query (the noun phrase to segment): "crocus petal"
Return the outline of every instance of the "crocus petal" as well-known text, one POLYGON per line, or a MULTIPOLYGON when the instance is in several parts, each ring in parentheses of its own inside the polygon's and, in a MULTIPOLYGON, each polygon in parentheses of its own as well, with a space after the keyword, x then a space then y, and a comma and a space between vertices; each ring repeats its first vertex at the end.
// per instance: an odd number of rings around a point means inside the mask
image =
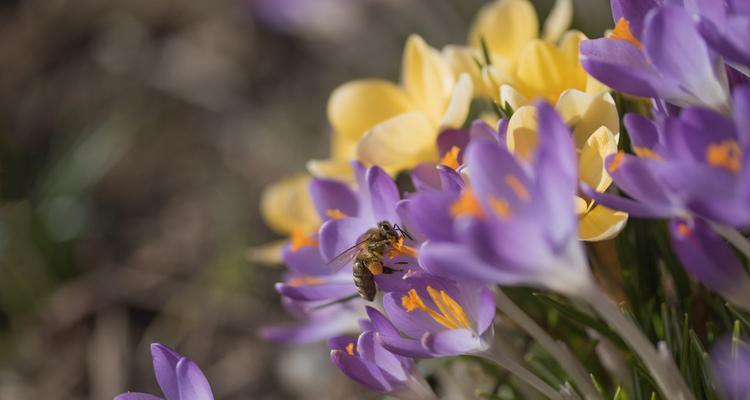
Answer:
POLYGON ((183 400, 214 400, 209 383, 204 374, 196 364, 187 358, 181 358, 177 365, 177 375, 179 391, 179 399, 183 400))
POLYGON ((644 50, 655 67, 659 70, 669 74, 680 82, 683 90, 695 98, 681 98, 686 104, 705 105, 718 110, 725 110, 728 103, 727 89, 720 84, 716 77, 714 67, 717 63, 699 34, 691 17, 687 11, 680 7, 667 5, 648 15, 645 23, 643 43, 644 50))
POLYGON ((649 204, 652 208, 662 208, 667 209, 676 207, 675 200, 672 194, 668 193, 662 182, 655 175, 654 168, 658 167, 657 163, 663 162, 658 160, 644 159, 622 153, 608 157, 605 163, 608 171, 613 178, 619 188, 632 197, 643 203, 649 204), (619 165, 615 167, 613 164, 615 158, 619 158, 619 165))
POLYGON ((324 223, 320 228, 319 239, 320 250, 324 260, 328 262, 355 244, 361 235, 365 233, 367 229, 372 227, 367 221, 360 218, 344 218, 342 219, 330 220, 324 223))
POLYGON ((688 272, 696 279, 708 287, 721 292, 730 291, 738 285, 741 287, 747 284, 748 279, 740 262, 731 247, 702 220, 697 219, 692 221, 674 220, 670 222, 670 230, 673 246, 677 255, 688 272))
POLYGON ((455 85, 447 107, 440 123, 440 128, 460 128, 464 123, 468 115, 473 94, 473 86, 472 81, 469 75, 464 73, 460 75, 455 85))
POLYGON ((628 218, 628 214, 620 211, 614 211, 602 205, 595 205, 590 211, 582 215, 579 221, 579 236, 582 241, 599 241, 611 239, 617 235, 624 227, 628 218))
POLYGON ((469 43, 472 47, 479 48, 481 44, 481 39, 484 38, 491 53, 499 55, 512 62, 529 41, 535 39, 538 35, 539 29, 536 11, 528 0, 508 0, 506 1, 493 1, 482 7, 473 23, 469 33, 469 43))
MULTIPOLYGON (((460 150, 464 150, 470 139, 469 131, 465 129, 449 129, 441 131, 437 139, 437 144, 439 155, 443 156, 451 151, 453 147, 457 147, 460 150)), ((457 159, 459 165, 462 164, 463 156, 463 151, 459 151, 457 159)))
POLYGON ((265 188, 261 197, 261 214, 267 224, 280 234, 288 235, 296 228, 301 228, 305 231, 312 231, 321 223, 309 195, 310 177, 305 175, 296 175, 279 181, 265 188))
POLYGON ((384 378, 381 371, 373 364, 365 361, 358 357, 349 355, 344 351, 334 349, 331 353, 331 360, 346 376, 358 383, 372 390, 383 393, 389 392, 392 388, 384 378))
POLYGON ((419 232, 427 239, 441 241, 452 241, 454 237, 452 227, 453 217, 450 213, 451 204, 456 200, 457 196, 455 193, 448 193, 438 192, 436 193, 418 193, 412 196, 401 205, 404 209, 404 213, 408 216, 409 228, 419 232))
POLYGON ((486 287, 482 287, 479 302, 477 309, 477 331, 481 334, 491 327, 496 313, 496 307, 494 295, 490 289, 486 287))
POLYGON ((746 85, 742 85, 734 88, 733 97, 733 112, 738 132, 738 138, 742 148, 747 148, 750 146, 750 86, 746 85))
POLYGON ((624 40, 606 39, 585 40, 580 44, 581 62, 586 71, 595 78, 613 89, 637 96, 650 97, 670 97, 679 94, 679 85, 673 78, 658 73, 639 48, 624 40))
POLYGON ((329 99, 327 107, 328 119, 336 133, 354 140, 361 138, 364 133, 375 125, 394 116, 409 110, 411 105, 405 92, 398 86, 388 81, 375 79, 348 82, 340 86, 333 91, 329 99))
POLYGON ((311 180, 310 187, 310 195, 321 219, 325 220, 331 218, 331 212, 339 211, 346 216, 354 216, 358 215, 358 204, 357 199, 353 191, 345 184, 341 182, 327 179, 318 179, 311 180))
POLYGON ((540 96, 551 101, 556 101, 560 93, 571 87, 585 89, 585 74, 579 72, 578 60, 569 58, 560 49, 553 45, 540 40, 534 40, 527 45, 519 56, 517 74, 518 78, 529 90, 524 94, 528 97, 540 96))
POLYGON ((317 284, 311 284, 303 285, 279 283, 276 285, 276 289, 279 294, 301 301, 313 301, 344 298, 356 293, 356 288, 353 283, 351 276, 347 276, 347 281, 340 281, 324 282, 317 284))
POLYGON ((644 25, 644 20, 648 12, 659 5, 658 0, 611 0, 611 4, 613 19, 616 22, 623 18, 629 22, 631 31, 636 38, 641 38, 644 25))
POLYGON ((732 63, 740 68, 750 66, 750 45, 745 39, 750 33, 750 20, 749 16, 731 16, 720 25, 703 18, 699 25, 699 29, 702 36, 711 47, 732 63))
POLYGON ((407 372, 404 368, 405 364, 405 359, 396 355, 382 347, 375 337, 377 332, 363 332, 360 336, 357 343, 357 348, 362 359, 373 363, 379 367, 383 372, 386 379, 393 386, 397 385, 408 378, 407 372))
POLYGON ((507 147, 510 152, 528 160, 536 147, 537 141, 537 117, 535 108, 531 106, 524 106, 515 110, 508 123, 507 132, 507 147))
POLYGON ((518 110, 522 107, 530 104, 528 100, 512 86, 505 84, 500 86, 500 104, 504 106, 506 103, 511 106, 512 110, 518 110))
MULTIPOLYGON (((406 311, 402 304, 402 297, 406 294, 392 292, 385 295, 383 301, 383 306, 387 314, 394 326, 411 338, 419 338, 426 332, 436 332, 446 329, 439 324, 426 313, 420 310, 406 311)), ((423 300, 428 302, 428 298, 423 300)))
POLYGON ((460 244, 442 242, 426 242, 420 250, 419 257, 420 264, 428 271, 436 275, 456 279, 472 281, 498 282, 508 285, 514 285, 526 282, 526 275, 512 270, 507 271, 494 265, 489 264, 474 255, 470 249, 460 244))
POLYGON ((143 393, 131 392, 129 393, 124 393, 119 395, 114 398, 114 400, 161 400, 160 397, 149 394, 143 393))
POLYGON ((484 341, 473 332, 467 329, 452 329, 439 332, 425 334, 422 339, 422 345, 431 352, 442 355, 449 356, 477 353, 486 350, 488 346, 484 341))
MULTIPOLYGON (((417 109, 425 113, 434 124, 438 123, 443 115, 451 95, 455 78, 449 65, 436 50, 432 48, 418 35, 411 35, 406 42, 402 59, 402 80, 407 94, 417 109)), ((471 92, 471 83, 469 79, 468 88, 471 92)), ((464 87, 459 91, 465 95, 464 87)))
POLYGON ((400 199, 400 195, 397 187, 392 178, 379 167, 375 166, 368 169, 366 178, 369 189, 370 205, 373 211, 373 216, 376 222, 385 221, 397 221, 397 216, 394 209, 395 205, 400 199))
POLYGON ((604 164, 606 157, 617 152, 617 142, 611 131, 607 127, 602 126, 593 133, 586 141, 581 149, 579 157, 579 170, 580 180, 584 182, 598 191, 603 192, 610 186, 612 179, 606 171, 604 164))
POLYGON ((569 126, 573 127, 573 132, 576 148, 581 148, 591 135, 602 126, 607 128, 614 134, 619 132, 619 117, 614 100, 609 93, 603 93, 595 96, 573 89, 564 91, 559 98, 555 107, 563 119, 569 126))
POLYGON ((428 161, 436 159, 434 145, 438 132, 437 126, 433 124, 425 113, 419 112, 408 112, 389 119, 377 125, 367 132, 359 144, 357 150, 358 159, 365 163, 379 165, 392 172, 411 167, 422 161, 428 161))
POLYGON ((312 276, 327 275, 331 273, 330 269, 325 268, 326 261, 323 259, 318 246, 305 246, 295 251, 291 251, 291 247, 288 243, 283 247, 282 254, 283 263, 299 274, 312 276))
POLYGON ((260 330, 260 334, 264 339, 274 343, 289 344, 303 344, 312 343, 327 339, 333 336, 349 332, 355 332, 358 328, 356 321, 356 317, 349 313, 346 313, 340 318, 315 319, 298 324, 288 325, 265 326, 260 330))
POLYGON ((181 356, 168 347, 158 343, 150 344, 153 363, 153 367, 157 382, 168 400, 176 399, 180 399, 179 394, 179 390, 177 370, 177 366, 181 356))
POLYGON ((542 36, 544 40, 552 43, 556 42, 559 38, 567 29, 570 25, 573 17, 573 7, 572 0, 557 0, 544 23, 542 36))
POLYGON ((641 115, 633 113, 627 113, 624 118, 624 122, 631 140, 632 147, 640 148, 653 149, 655 145, 659 142, 659 135, 657 127, 653 121, 641 115))
POLYGON ((307 171, 313 176, 321 178, 329 178, 344 181, 352 181, 352 171, 348 158, 347 160, 329 159, 311 159, 306 164, 307 171))
POLYGON ((437 163, 433 162, 425 162, 417 165, 413 168, 410 174, 411 180, 417 192, 430 191, 441 191, 441 179, 437 169, 437 163))
POLYGON ((658 204, 654 206, 650 204, 646 204, 622 197, 612 195, 605 193, 597 192, 587 185, 582 184, 581 189, 587 196, 611 209, 623 211, 633 216, 643 218, 667 218, 673 216, 675 212, 673 208, 662 204, 658 204))

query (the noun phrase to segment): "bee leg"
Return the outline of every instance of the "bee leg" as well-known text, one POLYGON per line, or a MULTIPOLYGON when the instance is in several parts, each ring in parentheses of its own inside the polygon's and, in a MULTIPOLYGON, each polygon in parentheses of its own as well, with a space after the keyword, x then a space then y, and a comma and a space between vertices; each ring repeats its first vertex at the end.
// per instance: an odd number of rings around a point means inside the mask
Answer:
POLYGON ((404 270, 400 269, 396 269, 384 266, 383 267, 383 273, 386 274, 390 274, 396 272, 401 272, 404 270))

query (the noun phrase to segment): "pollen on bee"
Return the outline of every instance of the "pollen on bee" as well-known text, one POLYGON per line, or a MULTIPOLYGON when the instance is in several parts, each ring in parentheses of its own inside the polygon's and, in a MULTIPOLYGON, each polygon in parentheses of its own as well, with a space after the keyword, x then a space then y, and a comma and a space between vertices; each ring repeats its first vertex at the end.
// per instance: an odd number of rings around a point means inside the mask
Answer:
POLYGON ((735 140, 728 139, 716 144, 716 143, 708 145, 706 152, 706 160, 709 165, 716 167, 723 168, 733 173, 737 173, 741 170, 742 152, 741 148, 735 140))
POLYGON ((635 37, 630 29, 630 24, 628 20, 622 17, 617 21, 617 22, 609 38, 614 39, 624 40, 634 45, 640 49, 643 49, 643 44, 635 37))
POLYGON ((460 165, 458 160, 458 156, 460 152, 460 148, 456 146, 452 146, 450 150, 446 152, 442 159, 441 158, 440 164, 456 170, 460 165))
POLYGON ((332 219, 341 219, 346 218, 349 216, 341 211, 342 210, 336 209, 327 209, 325 213, 327 217, 331 218, 332 219))
POLYGON ((353 357, 355 349, 355 345, 353 342, 346 345, 345 348, 346 353, 353 357))
POLYGON ((316 246, 318 245, 318 241, 313 237, 308 235, 299 227, 295 227, 293 230, 291 235, 290 246, 291 251, 294 252, 298 251, 303 248, 307 247, 316 246))
POLYGON ((412 247, 404 244, 405 239, 403 235, 391 246, 389 253, 389 258, 392 259, 397 257, 403 255, 411 257, 416 257, 416 250, 412 247))

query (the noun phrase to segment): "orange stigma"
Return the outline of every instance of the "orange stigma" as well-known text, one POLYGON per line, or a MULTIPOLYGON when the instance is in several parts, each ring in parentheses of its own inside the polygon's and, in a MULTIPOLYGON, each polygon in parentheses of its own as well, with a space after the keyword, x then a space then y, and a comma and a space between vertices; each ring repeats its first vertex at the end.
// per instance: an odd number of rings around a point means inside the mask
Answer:
POLYGON ((632 33, 630 29, 630 25, 629 21, 622 17, 617 21, 614 29, 609 37, 611 39, 624 40, 634 45, 640 49, 643 49, 643 45, 632 33))
POLYGON ((405 239, 402 235, 391 247, 389 253, 389 258, 392 259, 403 255, 411 257, 416 257, 416 250, 412 247, 404 244, 405 239))
POLYGON ((458 161, 458 157, 460 150, 460 148, 456 146, 452 146, 450 150, 446 152, 442 159, 441 158, 440 164, 446 166, 455 170, 457 170, 460 165, 458 161))
POLYGON ((734 173, 738 173, 741 169, 742 151, 738 144, 735 140, 728 139, 717 144, 710 144, 707 149, 706 154, 706 160, 709 165, 716 167, 723 168, 734 173))
POLYGON ((484 216, 484 213, 478 200, 471 189, 465 188, 458 199, 451 205, 450 211, 451 215, 455 217, 464 215, 468 215, 480 218, 484 216))
POLYGON ((607 168, 608 173, 613 173, 617 171, 621 166, 624 161, 625 157, 625 153, 622 151, 618 151, 613 159, 607 168))
POLYGON ((294 252, 306 247, 309 247, 318 245, 318 241, 311 236, 306 235, 304 231, 299 227, 295 227, 292 232, 290 246, 291 251, 294 252))
POLYGON ((436 322, 448 329, 460 329, 458 328, 470 329, 471 327, 468 317, 463 309, 452 297, 442 290, 439 291, 427 285, 427 291, 435 306, 438 308, 439 312, 432 309, 425 304, 415 289, 411 289, 406 295, 402 297, 402 305, 407 312, 412 312, 416 310, 420 310, 426 313, 436 322))
POLYGON ((634 147, 633 149, 635 154, 640 157, 643 158, 647 158, 656 160, 660 160, 663 158, 656 153, 652 150, 648 148, 644 147, 634 147))
POLYGON ((355 347, 354 343, 350 343, 346 345, 345 349, 346 353, 350 355, 350 356, 354 356, 355 347))
POLYGON ((328 217, 332 219, 340 219, 348 217, 349 216, 338 209, 327 209, 325 213, 327 217, 328 217))

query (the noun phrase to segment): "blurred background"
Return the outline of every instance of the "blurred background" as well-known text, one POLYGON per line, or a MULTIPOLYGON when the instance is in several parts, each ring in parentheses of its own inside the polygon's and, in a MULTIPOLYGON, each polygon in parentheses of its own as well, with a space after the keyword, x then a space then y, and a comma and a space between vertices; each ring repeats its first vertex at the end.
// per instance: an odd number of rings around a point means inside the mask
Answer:
MULTIPOLYGON (((109 399, 126 390, 160 393, 154 380, 148 344, 161 341, 196 361, 207 374, 217 399, 357 399, 378 398, 355 387, 331 366, 325 345, 290 348, 269 345, 257 338, 257 329, 263 324, 287 321, 273 288, 282 270, 252 264, 246 257, 248 247, 279 238, 262 224, 257 209, 261 189, 270 182, 303 169, 306 159, 326 156, 328 145, 325 106, 329 91, 347 80, 363 77, 398 78, 402 45, 409 33, 418 32, 433 46, 465 42, 466 31, 482 0, 239 0, 0 0, 0 400, 109 399)), ((612 25, 607 0, 576 0, 574 26, 593 37, 612 25)), ((535 1, 543 19, 553 0, 535 1)))

